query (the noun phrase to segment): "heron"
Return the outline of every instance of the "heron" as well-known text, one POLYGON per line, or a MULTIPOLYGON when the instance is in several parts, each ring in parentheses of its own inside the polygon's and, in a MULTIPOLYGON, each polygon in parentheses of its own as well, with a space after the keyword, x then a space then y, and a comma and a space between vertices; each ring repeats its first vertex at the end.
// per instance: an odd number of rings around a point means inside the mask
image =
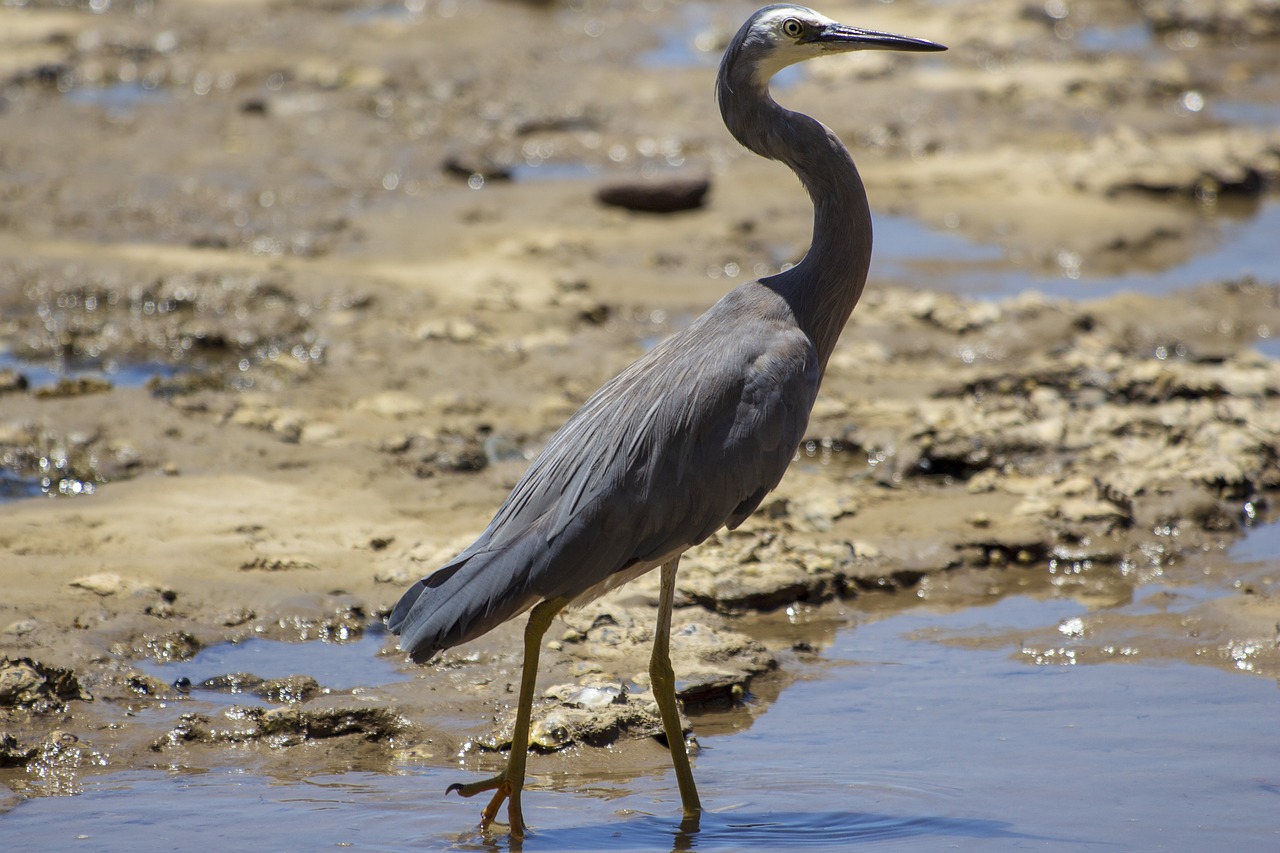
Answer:
POLYGON ((941 51, 942 44, 838 23, 806 7, 781 3, 761 8, 745 22, 727 46, 715 83, 720 112, 729 132, 746 150, 791 167, 809 194, 814 210, 812 242, 802 261, 777 274, 736 286, 689 326, 656 346, 596 391, 551 438, 474 543, 405 592, 388 617, 388 628, 400 636, 399 647, 419 664, 528 611, 516 718, 506 768, 492 778, 448 787, 465 797, 494 792, 481 817, 481 831, 488 830, 506 801, 511 836, 527 834, 521 803, 540 645, 554 617, 566 606, 581 605, 657 567, 661 571, 658 613, 650 664, 650 683, 673 764, 686 825, 702 813, 678 708, 669 642, 677 570, 682 554, 720 529, 740 526, 778 484, 802 441, 828 360, 865 286, 872 245, 872 222, 865 190, 852 158, 835 133, 817 120, 779 105, 770 95, 769 80, 786 66, 821 56, 860 50, 941 51))

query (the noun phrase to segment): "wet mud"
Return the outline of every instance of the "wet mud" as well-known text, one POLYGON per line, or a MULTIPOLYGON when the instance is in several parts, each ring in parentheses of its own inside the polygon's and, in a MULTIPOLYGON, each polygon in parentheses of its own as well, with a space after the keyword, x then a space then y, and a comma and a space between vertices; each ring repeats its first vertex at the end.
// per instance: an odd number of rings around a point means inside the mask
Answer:
MULTIPOLYGON (((0 7, 0 560, 0 782, 19 798, 77 792, 86 774, 169 767, 387 771, 397 764, 489 766, 509 741, 521 629, 508 625, 421 668, 403 662, 379 624, 404 587, 467 545, 550 435, 598 385, 738 283, 793 263, 807 247, 810 205, 786 170, 744 154, 709 107, 717 51, 752 6, 736 3, 288 2, 27 2, 0 7), (264 672, 238 667, 192 676, 203 657, 271 640, 311 650, 264 672), (359 645, 368 667, 338 684, 325 652, 359 645)), ((920 607, 961 610, 1012 595, 1065 596, 1089 605, 1087 615, 1016 633, 1028 665, 1134 660, 1191 662, 1252 678, 1280 678, 1275 552, 1235 558, 1236 544, 1275 519, 1280 476, 1280 262, 1273 252, 1254 273, 1162 293, 1092 295, 1089 279, 1138 269, 1156 277, 1210 247, 1227 218, 1264 209, 1280 176, 1274 4, 1118 3, 897 3, 822 10, 868 26, 934 38, 952 47, 938 58, 868 55, 822 63, 782 81, 777 97, 828 122, 854 150, 875 208, 1001 251, 992 268, 1079 283, 1069 300, 1030 292, 996 301, 947 293, 951 262, 933 257, 870 284, 834 356, 804 444, 781 487, 739 531, 719 533, 681 562, 671 649, 689 734, 744 730, 853 620, 920 607)), ((646 773, 659 727, 646 676, 658 580, 648 576, 559 620, 548 635, 533 740, 548 766, 592 767, 625 756, 646 773)), ((948 645, 1005 646, 1007 633, 973 630, 937 636, 948 645)))

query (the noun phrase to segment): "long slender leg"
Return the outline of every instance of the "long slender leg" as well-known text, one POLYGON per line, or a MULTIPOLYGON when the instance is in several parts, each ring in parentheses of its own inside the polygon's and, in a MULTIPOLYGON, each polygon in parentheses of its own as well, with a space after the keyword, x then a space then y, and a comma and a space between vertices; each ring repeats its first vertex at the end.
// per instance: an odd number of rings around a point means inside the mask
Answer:
POLYGON ((670 751, 681 797, 685 822, 696 822, 702 811, 689 760, 675 694, 675 678, 669 655, 670 628, 676 576, 679 560, 679 555, 661 566, 661 588, 658 619, 650 666, 651 686, 658 705, 670 751))
POLYGON ((532 705, 542 639, 554 618, 567 602, 563 599, 554 599, 541 602, 532 609, 525 629, 522 674, 517 709, 517 715, 506 769, 493 778, 473 783, 450 785, 446 792, 457 791, 462 797, 470 797, 484 791, 493 790, 495 794, 482 813, 480 828, 485 831, 495 818, 504 800, 509 800, 508 809, 510 832, 513 837, 523 837, 528 831, 522 815, 521 796, 524 781, 530 730, 532 705))

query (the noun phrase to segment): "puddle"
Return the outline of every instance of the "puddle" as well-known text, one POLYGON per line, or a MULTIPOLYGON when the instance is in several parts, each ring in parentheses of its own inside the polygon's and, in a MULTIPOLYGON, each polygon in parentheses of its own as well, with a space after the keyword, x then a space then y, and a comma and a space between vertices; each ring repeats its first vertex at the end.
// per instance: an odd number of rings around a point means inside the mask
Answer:
POLYGON ((96 88, 89 86, 73 88, 65 94, 67 100, 73 103, 97 107, 113 114, 126 114, 141 106, 164 103, 172 98, 171 94, 163 89, 148 86, 138 82, 122 82, 96 88))
MULTIPOLYGON (((1184 663, 1034 666, 1008 648, 962 648, 929 641, 930 632, 1013 631, 1049 624, 1086 612, 1075 600, 1012 597, 990 606, 941 615, 915 610, 842 631, 807 678, 788 688, 745 732, 705 738, 695 766, 707 814, 696 836, 678 831, 678 799, 671 771, 618 770, 588 777, 539 770, 536 758, 525 813, 536 831, 524 850, 850 850, 1128 849, 1270 851, 1280 839, 1280 741, 1273 737, 1279 717, 1275 683, 1184 663)), ((0 820, 0 845, 15 850, 38 837, 52 850, 87 841, 97 851, 173 848, 199 843, 222 850, 277 849, 510 849, 505 838, 484 844, 471 831, 480 805, 441 793, 446 785, 472 773, 400 763, 393 772, 265 778, 230 769, 196 773, 128 772, 86 779, 81 795, 25 800, 0 820)), ((334 686, 368 680, 339 662, 311 657, 278 669, 320 674, 334 686)), ((260 667, 250 642, 197 674, 260 667)), ((357 651, 367 669, 379 640, 368 638, 346 646, 327 646, 325 654, 357 651)))
POLYGON ((1280 198, 1264 201, 1257 213, 1241 220, 1219 215, 1213 223, 1218 235, 1211 248, 1172 268, 1157 271, 1137 270, 1114 276, 1089 277, 1086 270, 1079 278, 1049 277, 1016 267, 998 246, 973 242, 955 233, 932 229, 906 217, 877 213, 875 217, 876 243, 869 280, 899 281, 970 296, 1006 298, 1031 289, 1055 298, 1086 299, 1104 297, 1123 291, 1160 295, 1207 282, 1251 276, 1270 282, 1280 266, 1280 254, 1274 236, 1280 232, 1280 198))
POLYGON ((659 42, 656 47, 637 56, 637 64, 643 68, 714 68, 718 66, 726 39, 732 32, 721 33, 714 27, 711 6, 704 2, 693 2, 680 5, 672 23, 657 26, 656 31, 659 42))
POLYGON ((76 453, 69 454, 64 447, 57 447, 30 457, 20 447, 16 453, 11 445, 0 454, 0 503, 22 500, 44 496, 53 497, 63 496, 70 497, 94 495, 101 481, 99 472, 92 467, 82 467, 82 454, 76 453))
POLYGON ((1261 339, 1254 344, 1254 349, 1265 356, 1271 358, 1280 360, 1280 337, 1273 332, 1272 336, 1265 339, 1261 339))
MULTIPOLYGON (((160 663, 149 660, 138 663, 139 668, 169 684, 186 678, 193 686, 220 676, 240 673, 251 674, 267 680, 299 675, 311 675, 325 688, 344 691, 407 680, 413 676, 397 668, 397 656, 379 655, 388 638, 382 624, 371 624, 359 638, 348 642, 313 641, 296 643, 261 639, 215 645, 204 649, 191 660, 160 663)), ((191 691, 192 696, 211 702, 260 705, 279 704, 256 699, 254 695, 196 688, 191 691)))
POLYGON ((1090 52, 1113 52, 1136 53, 1151 49, 1153 45, 1153 37, 1149 27, 1144 23, 1139 22, 1118 27, 1085 27, 1075 37, 1075 45, 1082 50, 1090 52))
MULTIPOLYGON (((723 11, 705 2, 679 4, 675 23, 658 26, 656 31, 659 41, 657 46, 640 54, 635 61, 638 66, 645 69, 682 69, 699 68, 714 69, 719 66, 725 46, 740 23, 728 23, 733 18, 725 18, 723 11)), ((804 73, 798 65, 781 69, 771 80, 769 87, 775 91, 782 91, 798 82, 804 73)))
POLYGON ((1222 122, 1234 125, 1246 125, 1266 129, 1273 129, 1280 125, 1280 100, 1265 101, 1224 100, 1220 101, 1214 100, 1209 103, 1209 113, 1222 122))
POLYGON ((869 279, 919 280, 922 286, 937 287, 964 292, 995 275, 1009 275, 1003 264, 1005 253, 1000 247, 971 241, 958 233, 932 229, 913 219, 898 215, 877 213, 874 217, 874 245, 869 279), (945 273, 933 272, 923 279, 920 272, 931 265, 938 265, 937 270, 945 269, 945 273))
POLYGON ((24 360, 5 352, 0 352, 0 370, 10 370, 26 378, 29 388, 36 389, 53 387, 63 379, 94 378, 104 380, 119 388, 134 388, 145 387, 153 378, 170 379, 182 373, 184 368, 176 365, 157 362, 130 362, 77 360, 36 362, 24 360))
POLYGON ((541 162, 526 162, 512 166, 509 171, 511 179, 516 182, 555 181, 577 181, 597 178, 604 172, 600 167, 578 162, 561 162, 543 161, 541 162))
POLYGON ((402 23, 419 19, 423 16, 427 4, 426 0, 404 0, 402 3, 356 9, 342 13, 342 21, 352 25, 366 25, 381 22, 387 22, 402 23))
POLYGON ((853 477, 872 473, 876 464, 884 460, 884 453, 879 454, 879 458, 871 457, 861 449, 831 438, 806 440, 800 445, 791 464, 811 473, 825 471, 841 478, 853 477))
POLYGON ((0 467, 0 503, 41 496, 46 493, 40 477, 25 477, 0 467))
POLYGON ((1232 562, 1252 562, 1268 560, 1280 560, 1280 521, 1254 527, 1238 542, 1230 550, 1229 555, 1232 562))

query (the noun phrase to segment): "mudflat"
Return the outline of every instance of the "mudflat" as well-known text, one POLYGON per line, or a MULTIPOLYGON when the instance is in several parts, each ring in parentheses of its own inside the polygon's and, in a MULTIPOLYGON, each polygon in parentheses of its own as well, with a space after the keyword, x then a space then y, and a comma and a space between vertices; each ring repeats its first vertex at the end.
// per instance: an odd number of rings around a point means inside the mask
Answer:
MULTIPOLYGON (((743 152, 721 126, 710 91, 719 50, 753 5, 405 0, 136 2, 26 3, 0 8, 0 572, 0 799, 74 792, 83 773, 190 764, 296 764, 300 744, 318 768, 386 767, 391 760, 453 764, 459 751, 501 750, 519 664, 519 625, 509 625, 420 669, 406 665, 376 627, 403 589, 469 543, 549 436, 597 386, 740 282, 794 263, 807 247, 811 208, 790 172, 743 152), (245 641, 369 641, 369 658, 398 676, 364 687, 337 687, 322 665, 281 679, 227 671, 206 684, 174 684, 157 665, 245 641), (710 188, 681 212, 636 212, 606 201, 689 197, 690 180, 710 188), (190 698, 214 691, 254 699, 225 709, 190 698)), ((828 16, 947 43, 941 56, 852 55, 814 64, 779 81, 777 99, 827 122, 853 150, 875 209, 999 250, 988 270, 1079 282, 1072 299, 1029 292, 999 300, 959 295, 946 282, 983 275, 968 259, 925 258, 871 281, 835 354, 804 445, 781 487, 746 525, 689 553, 681 568, 672 652, 687 709, 752 714, 831 638, 825 627, 804 635, 788 615, 841 601, 873 612, 928 603, 959 608, 1025 589, 1055 587, 1094 605, 1081 663, 1128 655, 1193 662, 1272 679, 1280 675, 1275 562, 1214 563, 1249 527, 1271 520, 1280 479, 1280 365, 1255 347, 1280 331, 1278 268, 1215 278, 1176 292, 1089 294, 1089 277, 1170 268, 1211 247, 1224 222, 1256 216, 1280 173, 1280 136, 1264 112, 1280 63, 1273 5, 1243 3, 1229 20, 1191 3, 990 3, 833 5, 828 16), (1137 614, 1110 610, 1155 576, 1213 587, 1203 603, 1137 614), (1153 41, 1135 50, 1124 41, 1135 26, 1153 41)), ((650 576, 561 619, 550 633, 534 742, 547 753, 578 743, 577 768, 652 737, 659 729, 644 677, 657 587, 650 576)))

